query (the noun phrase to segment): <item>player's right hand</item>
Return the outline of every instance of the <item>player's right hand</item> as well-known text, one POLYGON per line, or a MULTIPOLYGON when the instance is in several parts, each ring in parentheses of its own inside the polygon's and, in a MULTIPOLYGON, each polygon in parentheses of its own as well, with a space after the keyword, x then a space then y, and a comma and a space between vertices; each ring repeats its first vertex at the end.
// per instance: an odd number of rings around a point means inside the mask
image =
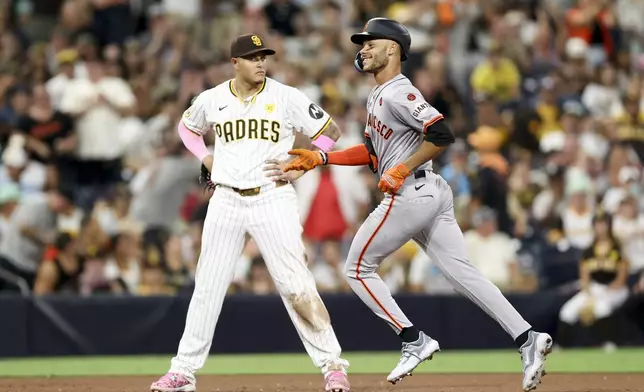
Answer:
POLYGON ((296 149, 288 151, 288 154, 296 157, 288 163, 284 169, 284 172, 293 171, 306 171, 311 170, 318 166, 323 164, 323 159, 321 153, 317 151, 313 151, 304 149, 296 149))
POLYGON ((286 162, 282 162, 278 160, 274 159, 270 159, 265 162, 264 170, 267 177, 274 181, 287 181, 292 182, 296 180, 301 177, 305 173, 302 171, 292 171, 287 174, 284 170, 285 165, 286 167, 286 162))

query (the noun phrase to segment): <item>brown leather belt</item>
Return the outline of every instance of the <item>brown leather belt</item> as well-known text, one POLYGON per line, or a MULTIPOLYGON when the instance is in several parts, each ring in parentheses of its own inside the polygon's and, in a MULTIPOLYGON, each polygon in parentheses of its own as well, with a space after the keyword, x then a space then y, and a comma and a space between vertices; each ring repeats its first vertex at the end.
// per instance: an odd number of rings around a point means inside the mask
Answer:
MULTIPOLYGON (((245 189, 241 189, 233 187, 225 186, 226 187, 232 190, 242 196, 253 196, 258 195, 261 191, 262 186, 258 187, 245 189)), ((275 188, 276 188, 289 184, 289 182, 284 180, 280 180, 275 182, 275 188)), ((218 184, 218 186, 224 186, 222 185, 218 184)))

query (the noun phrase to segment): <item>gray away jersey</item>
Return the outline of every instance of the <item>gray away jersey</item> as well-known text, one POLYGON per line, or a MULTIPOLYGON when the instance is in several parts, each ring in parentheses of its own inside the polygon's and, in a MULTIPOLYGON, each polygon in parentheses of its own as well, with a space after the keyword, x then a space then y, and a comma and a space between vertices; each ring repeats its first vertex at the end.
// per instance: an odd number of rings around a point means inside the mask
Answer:
MULTIPOLYGON (((424 140, 424 129, 444 117, 425 100, 417 88, 413 86, 409 79, 401 74, 381 85, 376 87, 370 92, 367 103, 368 116, 364 136, 371 139, 378 161, 378 172, 380 176, 387 170, 408 159, 412 154, 416 152, 424 140)), ((432 160, 417 169, 432 170, 432 160)))

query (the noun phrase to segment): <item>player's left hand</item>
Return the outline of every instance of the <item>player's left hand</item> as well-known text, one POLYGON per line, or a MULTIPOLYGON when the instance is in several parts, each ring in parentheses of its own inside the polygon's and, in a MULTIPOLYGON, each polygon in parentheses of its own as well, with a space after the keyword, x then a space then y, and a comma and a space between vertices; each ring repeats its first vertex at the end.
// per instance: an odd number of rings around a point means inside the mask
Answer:
MULTIPOLYGON (((212 162, 212 156, 210 161, 204 160, 200 167, 199 181, 206 190, 213 191, 217 186, 212 182, 210 169, 206 166, 207 162, 212 162)), ((210 164, 212 168, 212 163, 210 163, 210 164)))
POLYGON ((293 171, 285 172, 284 169, 288 162, 283 162, 276 159, 270 159, 265 161, 264 170, 266 172, 266 176, 273 181, 294 181, 301 177, 304 173, 304 171, 293 171))
POLYGON ((403 184, 406 178, 410 175, 411 171, 406 166, 403 162, 386 171, 382 176, 378 184, 378 188, 383 192, 391 194, 396 194, 403 184))

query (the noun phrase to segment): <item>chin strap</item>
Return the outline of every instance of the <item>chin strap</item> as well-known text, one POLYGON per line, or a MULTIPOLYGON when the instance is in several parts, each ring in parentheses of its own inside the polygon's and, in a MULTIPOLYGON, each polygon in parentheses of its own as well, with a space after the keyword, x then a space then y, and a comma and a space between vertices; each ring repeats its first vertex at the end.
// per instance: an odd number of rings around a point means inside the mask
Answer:
POLYGON ((358 72, 364 73, 363 68, 363 63, 362 58, 360 54, 360 52, 358 52, 354 60, 354 65, 355 67, 358 72))

